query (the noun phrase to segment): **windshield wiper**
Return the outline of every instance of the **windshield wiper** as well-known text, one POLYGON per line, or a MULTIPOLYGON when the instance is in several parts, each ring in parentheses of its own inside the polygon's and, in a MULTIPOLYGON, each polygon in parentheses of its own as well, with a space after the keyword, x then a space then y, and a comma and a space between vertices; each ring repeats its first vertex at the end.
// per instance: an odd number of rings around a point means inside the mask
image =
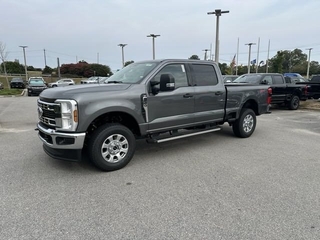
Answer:
POLYGON ((105 82, 108 83, 122 83, 122 81, 107 81, 109 82, 105 82))

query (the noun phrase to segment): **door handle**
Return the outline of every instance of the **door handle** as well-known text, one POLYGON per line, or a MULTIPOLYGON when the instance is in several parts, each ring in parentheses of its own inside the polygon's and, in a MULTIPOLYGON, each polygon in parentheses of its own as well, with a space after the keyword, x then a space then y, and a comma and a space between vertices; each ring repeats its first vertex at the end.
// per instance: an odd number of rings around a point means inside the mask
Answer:
POLYGON ((183 97, 186 98, 192 98, 194 96, 192 94, 188 93, 186 94, 184 94, 183 97))
POLYGON ((224 92, 218 91, 214 93, 216 94, 214 95, 222 95, 223 93, 224 92))

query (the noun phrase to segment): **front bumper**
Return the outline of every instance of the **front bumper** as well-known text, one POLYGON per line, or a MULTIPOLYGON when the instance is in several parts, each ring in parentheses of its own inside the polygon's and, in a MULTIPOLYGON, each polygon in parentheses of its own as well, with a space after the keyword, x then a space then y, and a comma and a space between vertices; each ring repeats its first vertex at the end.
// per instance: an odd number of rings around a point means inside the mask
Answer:
POLYGON ((51 157, 57 159, 71 161, 82 161, 82 150, 84 143, 86 133, 63 133, 57 132, 53 129, 45 128, 38 123, 37 127, 38 131, 38 135, 40 139, 43 143, 43 148, 46 153, 51 157))
POLYGON ((86 133, 63 133, 55 131, 54 129, 46 128, 42 126, 38 123, 37 125, 38 131, 39 129, 38 135, 40 139, 44 144, 50 148, 59 149, 82 149, 84 144, 86 133))
POLYGON ((32 95, 36 94, 37 95, 38 95, 47 88, 28 88, 28 93, 32 95))

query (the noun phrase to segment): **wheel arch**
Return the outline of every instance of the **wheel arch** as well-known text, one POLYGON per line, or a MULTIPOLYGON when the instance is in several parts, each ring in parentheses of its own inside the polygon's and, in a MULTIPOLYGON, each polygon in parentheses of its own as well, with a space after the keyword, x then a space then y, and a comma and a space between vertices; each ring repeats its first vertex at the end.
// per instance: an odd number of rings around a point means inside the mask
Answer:
POLYGON ((141 132, 137 121, 133 116, 126 112, 118 111, 110 111, 112 112, 107 112, 100 115, 91 121, 86 130, 89 136, 98 128, 103 125, 107 123, 118 123, 123 125, 130 129, 135 136, 141 136, 141 132))
POLYGON ((256 115, 260 115, 258 104, 258 102, 254 99, 247 99, 244 103, 240 109, 239 107, 238 116, 236 117, 239 117, 242 110, 246 108, 247 109, 252 109, 255 113, 256 115))

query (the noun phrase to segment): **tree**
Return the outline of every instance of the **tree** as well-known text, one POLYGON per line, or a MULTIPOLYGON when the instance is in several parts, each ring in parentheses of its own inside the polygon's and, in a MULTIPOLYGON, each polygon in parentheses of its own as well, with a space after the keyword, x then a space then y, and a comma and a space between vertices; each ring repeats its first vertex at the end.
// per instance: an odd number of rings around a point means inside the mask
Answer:
MULTIPOLYGON (((6 61, 8 62, 5 62, 7 73, 19 74, 23 74, 25 73, 24 66, 18 62, 6 61)), ((4 63, 2 63, 1 66, 4 66, 4 63)))
POLYGON ((124 67, 130 65, 132 63, 134 63, 134 61, 130 60, 132 61, 126 61, 124 65, 124 67))
POLYGON ((53 70, 51 67, 47 66, 46 65, 42 72, 42 74, 52 74, 53 70))
POLYGON ((193 55, 188 59, 200 60, 199 56, 197 55, 193 55))
POLYGON ((307 60, 307 54, 304 54, 301 49, 295 49, 291 51, 285 50, 276 52, 278 53, 275 56, 269 60, 269 64, 271 72, 283 73, 284 72, 297 72, 301 74, 305 74, 306 72, 307 60))
POLYGON ((105 65, 97 64, 89 64, 85 61, 81 61, 75 64, 71 63, 72 64, 62 64, 60 71, 61 74, 65 74, 78 76, 89 77, 96 75, 97 76, 111 76, 112 74, 110 67, 105 65))
POLYGON ((6 80, 7 82, 8 87, 10 88, 10 86, 7 74, 6 63, 7 58, 8 54, 8 52, 6 50, 6 45, 0 41, 0 59, 1 59, 4 71, 6 80))

